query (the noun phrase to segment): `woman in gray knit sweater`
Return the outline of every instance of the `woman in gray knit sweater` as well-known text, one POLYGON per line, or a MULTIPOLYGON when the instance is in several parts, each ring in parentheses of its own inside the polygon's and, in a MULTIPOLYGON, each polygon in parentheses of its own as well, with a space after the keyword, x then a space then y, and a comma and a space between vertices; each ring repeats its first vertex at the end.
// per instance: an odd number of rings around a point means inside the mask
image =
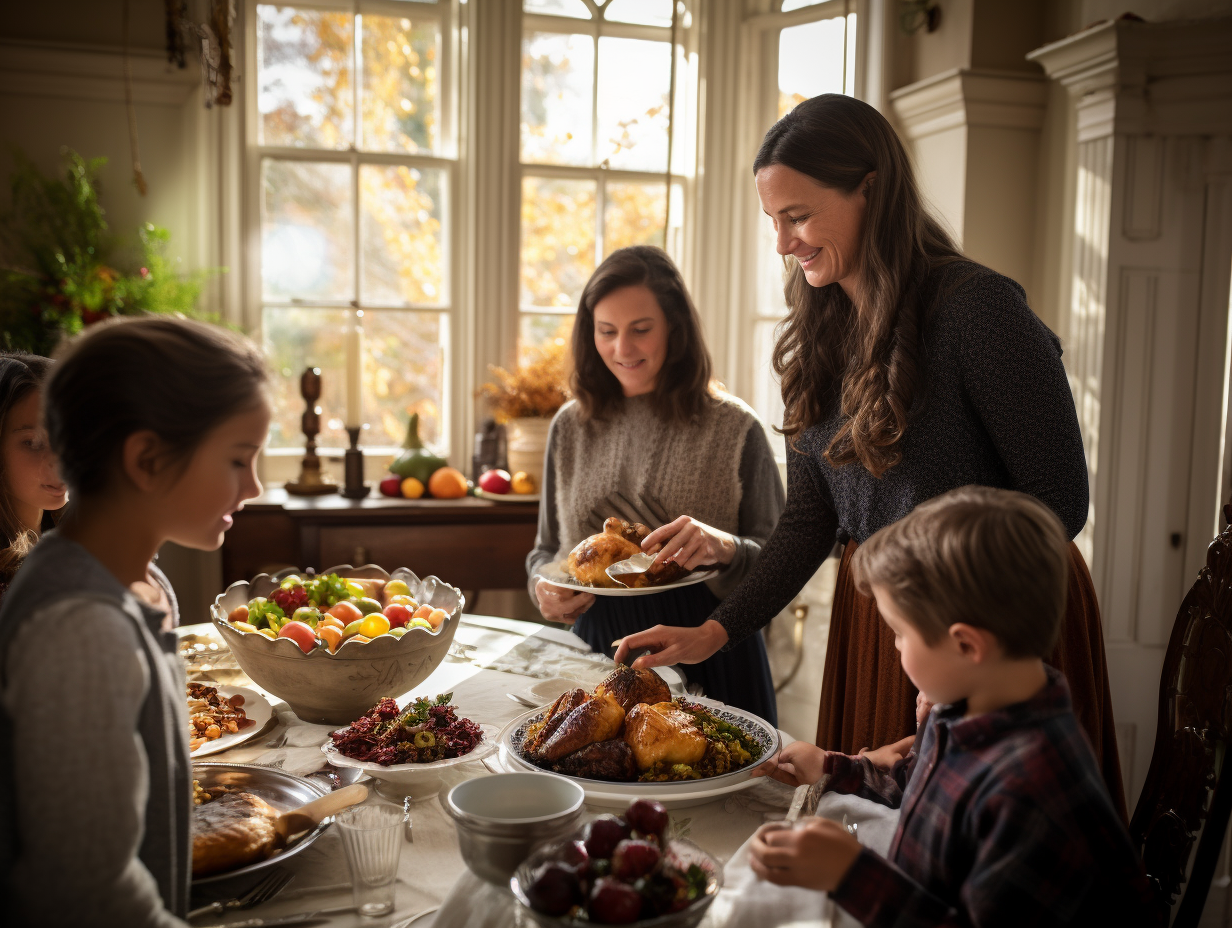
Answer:
MULTIPOLYGON (((746 404, 712 387, 710 358, 702 340, 700 322, 677 269, 661 249, 639 245, 614 252, 598 268, 583 291, 573 331, 574 397, 554 418, 549 435, 536 546, 527 559, 531 595, 546 618, 567 624, 596 651, 609 651, 614 640, 655 625, 696 626, 705 620, 727 593, 746 577, 783 510, 784 492, 762 424, 746 404), (640 597, 617 598, 572 592, 535 576, 546 563, 564 558, 579 541, 601 530, 604 518, 629 515, 656 527, 643 546, 663 545, 663 556, 689 569, 718 565, 720 575, 705 583, 640 597)), ((685 669, 691 682, 699 683, 707 695, 776 721, 774 692, 761 635, 751 635, 734 648, 685 669)))

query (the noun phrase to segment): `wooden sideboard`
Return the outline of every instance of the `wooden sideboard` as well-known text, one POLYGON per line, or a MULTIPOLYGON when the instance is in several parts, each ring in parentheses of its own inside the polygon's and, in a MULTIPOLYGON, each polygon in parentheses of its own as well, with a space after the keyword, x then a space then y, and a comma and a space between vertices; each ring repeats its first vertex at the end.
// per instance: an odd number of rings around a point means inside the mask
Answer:
POLYGON ((454 500, 409 500, 372 496, 356 501, 339 496, 295 497, 279 487, 271 488, 236 512, 222 548, 223 584, 253 577, 256 573, 289 566, 319 570, 332 565, 375 563, 388 570, 406 566, 420 576, 434 574, 467 592, 488 589, 520 589, 526 586, 525 559, 535 542, 539 506, 532 502, 498 502, 473 498, 454 500))

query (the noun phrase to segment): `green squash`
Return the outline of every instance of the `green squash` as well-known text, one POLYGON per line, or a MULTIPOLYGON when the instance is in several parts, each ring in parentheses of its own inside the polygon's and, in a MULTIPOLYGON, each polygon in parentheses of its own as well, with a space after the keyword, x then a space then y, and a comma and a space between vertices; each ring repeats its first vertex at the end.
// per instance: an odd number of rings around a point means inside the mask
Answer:
POLYGON ((413 413, 409 420, 407 434, 402 446, 405 450, 395 460, 390 467, 390 471, 403 479, 414 478, 418 480, 426 487, 431 476, 437 469, 446 466, 447 461, 428 450, 418 436, 419 413, 413 413))

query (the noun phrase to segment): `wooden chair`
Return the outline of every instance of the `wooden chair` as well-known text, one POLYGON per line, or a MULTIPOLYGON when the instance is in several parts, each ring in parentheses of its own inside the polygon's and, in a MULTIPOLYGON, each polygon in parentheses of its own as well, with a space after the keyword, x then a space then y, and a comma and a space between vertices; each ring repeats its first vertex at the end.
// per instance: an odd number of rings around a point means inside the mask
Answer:
MULTIPOLYGON (((1191 928, 1199 923, 1232 811, 1232 777, 1225 776, 1232 732, 1232 529, 1230 525, 1209 545, 1206 565, 1181 605, 1166 651, 1160 686, 1158 724, 1154 748, 1145 783, 1130 824, 1130 831, 1158 894, 1161 918, 1175 911, 1174 928, 1191 928)), ((1232 522, 1232 502, 1224 508, 1225 521, 1232 522)))

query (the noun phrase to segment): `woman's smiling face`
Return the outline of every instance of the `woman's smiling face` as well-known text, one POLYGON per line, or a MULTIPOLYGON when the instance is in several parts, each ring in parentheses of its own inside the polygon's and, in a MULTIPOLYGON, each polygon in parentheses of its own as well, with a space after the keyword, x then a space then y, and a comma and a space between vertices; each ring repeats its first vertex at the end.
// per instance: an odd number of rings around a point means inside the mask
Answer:
POLYGON ((624 396, 629 397, 647 394, 654 390, 667 355, 669 328, 665 315, 653 293, 645 286, 625 286, 612 292, 596 303, 594 309, 594 344, 600 356, 621 385, 624 396))
POLYGON ((871 171, 851 195, 820 184, 805 174, 780 164, 763 167, 756 175, 755 182, 762 207, 775 226, 778 254, 793 257, 800 265, 810 286, 821 287, 837 282, 852 296, 859 271, 859 257, 867 201, 866 192, 876 173, 871 171))

